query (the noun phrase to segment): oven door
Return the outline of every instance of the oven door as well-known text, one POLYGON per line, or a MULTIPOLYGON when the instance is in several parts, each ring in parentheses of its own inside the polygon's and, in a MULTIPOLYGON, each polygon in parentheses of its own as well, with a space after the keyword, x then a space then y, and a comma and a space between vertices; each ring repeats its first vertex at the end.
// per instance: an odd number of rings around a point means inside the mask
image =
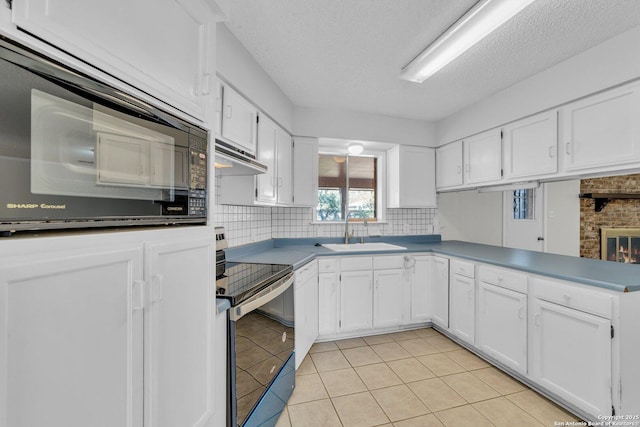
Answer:
POLYGON ((229 313, 229 367, 228 371, 229 393, 229 426, 275 425, 295 386, 293 292, 294 274, 290 273, 254 296, 232 308, 229 313))

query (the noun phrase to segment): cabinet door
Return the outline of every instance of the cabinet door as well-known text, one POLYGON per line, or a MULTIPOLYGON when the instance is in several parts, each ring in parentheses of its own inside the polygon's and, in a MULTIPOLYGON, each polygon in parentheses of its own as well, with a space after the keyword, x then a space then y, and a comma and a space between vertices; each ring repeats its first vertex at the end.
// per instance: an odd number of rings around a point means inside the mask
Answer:
POLYGON ((584 99, 568 105, 561 110, 561 118, 563 123, 564 167, 568 171, 632 163, 640 161, 640 97, 639 86, 627 86, 584 99))
POLYGON ((340 332, 368 329, 372 327, 373 287, 373 275, 371 270, 367 271, 354 271, 342 272, 340 284, 341 294, 340 332))
POLYGON ((294 137, 293 145, 293 205, 298 206, 316 207, 317 203, 318 169, 318 142, 317 138, 294 137))
POLYGON ((432 256, 411 256, 405 258, 405 275, 410 272, 409 293, 409 303, 407 307, 409 311, 409 321, 412 323, 425 322, 431 319, 431 309, 432 303, 431 299, 432 267, 432 256))
POLYGON ((70 0, 25 0, 13 3, 14 20, 19 27, 134 86, 201 120, 205 119, 206 106, 211 87, 211 79, 213 72, 212 55, 215 49, 215 17, 206 2, 196 1, 142 0, 117 4, 96 0, 85 0, 81 2, 70 0))
POLYGON ((463 146, 462 141, 458 141, 436 148, 436 185, 438 189, 443 188, 458 186, 463 184, 463 146))
POLYGON ((532 305, 533 314, 530 318, 531 347, 530 371, 533 380, 553 393, 593 415, 610 415, 612 410, 611 391, 611 380, 612 372, 611 355, 612 349, 610 327, 610 320, 535 298, 532 305))
POLYGON ((450 329, 455 335, 471 344, 474 344, 475 312, 475 304, 474 279, 455 274, 451 277, 450 290, 450 329))
POLYGON ((392 326, 399 326, 402 322, 402 269, 392 269, 388 270, 380 270, 374 272, 374 279, 375 287, 373 295, 373 326, 377 328, 392 326))
POLYGON ((465 184, 482 183, 500 181, 502 176, 502 146, 501 133, 500 129, 494 129, 468 138, 464 140, 464 180, 465 184))
POLYGON ((292 202, 293 193, 292 174, 292 143, 291 136, 285 131, 279 127, 276 130, 276 140, 277 148, 276 152, 277 156, 277 203, 281 205, 290 205, 292 202))
POLYGON ((242 149, 252 154, 256 154, 256 141, 257 109, 248 101, 229 86, 224 86, 223 93, 222 136, 236 144, 242 149))
POLYGON ((256 197, 257 201, 272 204, 276 202, 277 196, 276 145, 276 135, 277 125, 266 117, 261 116, 258 128, 257 155, 258 161, 267 166, 267 173, 256 175, 256 184, 257 190, 256 197))
POLYGON ((505 174, 506 178, 520 178, 533 177, 557 172, 557 110, 552 110, 515 122, 504 127, 504 152, 505 174))
POLYGON ((405 146, 397 146, 388 151, 387 161, 388 207, 393 208, 414 208, 435 207, 436 203, 435 178, 435 152, 432 148, 405 146))
POLYGON ((522 374, 527 374, 527 295, 480 281, 478 288, 478 304, 477 343, 480 349, 507 366, 522 374))
POLYGON ((149 394, 145 400, 145 418, 152 427, 171 426, 202 426, 213 414, 213 383, 212 378, 213 354, 212 330, 215 310, 215 250, 212 238, 188 242, 180 241, 149 244, 146 249, 147 256, 146 273, 150 289, 145 349, 145 367, 146 389, 149 394))
POLYGON ((0 384, 0 423, 3 427, 18 426, 81 427, 89 425, 141 427, 143 423, 143 296, 142 247, 122 247, 112 251, 102 250, 36 254, 7 260, 10 266, 0 269, 0 384))
POLYGON ((449 326, 449 259, 434 256, 432 259, 433 265, 433 285, 432 289, 433 293, 432 304, 432 322, 447 329, 449 326))
POLYGON ((319 322, 318 331, 319 335, 332 335, 337 333, 338 329, 338 324, 340 316, 340 303, 338 288, 338 273, 319 273, 319 279, 318 290, 319 322))

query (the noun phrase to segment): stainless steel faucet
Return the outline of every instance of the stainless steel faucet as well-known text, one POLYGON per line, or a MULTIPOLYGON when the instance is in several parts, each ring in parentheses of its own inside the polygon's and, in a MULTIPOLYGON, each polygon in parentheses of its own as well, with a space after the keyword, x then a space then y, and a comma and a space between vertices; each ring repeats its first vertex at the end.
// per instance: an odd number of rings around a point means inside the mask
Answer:
MULTIPOLYGON (((349 216, 353 213, 356 213, 360 215, 360 216, 363 220, 363 224, 365 228, 368 227, 367 218, 365 214, 362 210, 355 210, 351 211, 348 211, 345 217, 345 244, 349 244, 349 238, 353 236, 349 234, 349 224, 348 220, 349 216)), ((363 239, 364 238, 361 238, 361 244, 363 239)))

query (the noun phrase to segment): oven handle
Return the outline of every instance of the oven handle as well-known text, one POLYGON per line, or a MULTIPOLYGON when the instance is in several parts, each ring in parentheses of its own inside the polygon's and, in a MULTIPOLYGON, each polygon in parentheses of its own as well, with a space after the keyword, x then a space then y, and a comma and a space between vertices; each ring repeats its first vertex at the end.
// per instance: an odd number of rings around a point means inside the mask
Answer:
POLYGON ((291 272, 277 282, 271 285, 246 301, 230 310, 230 321, 236 321, 257 308, 271 301, 286 291, 294 282, 294 273, 291 272))

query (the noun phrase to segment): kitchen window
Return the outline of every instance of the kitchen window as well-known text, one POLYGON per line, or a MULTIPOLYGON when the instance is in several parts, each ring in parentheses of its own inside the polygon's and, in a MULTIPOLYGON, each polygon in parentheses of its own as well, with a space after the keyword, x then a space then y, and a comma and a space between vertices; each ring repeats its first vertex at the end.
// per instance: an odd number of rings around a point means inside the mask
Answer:
POLYGON ((535 206, 534 191, 533 189, 521 189, 513 191, 513 220, 529 220, 534 219, 535 206))
POLYGON ((379 176, 379 170, 380 158, 375 156, 359 156, 349 155, 319 154, 318 181, 318 201, 315 213, 315 220, 321 222, 344 221, 345 217, 345 212, 349 212, 349 220, 355 222, 363 222, 363 217, 370 221, 376 221, 380 220, 381 205, 379 184, 381 180, 379 176))

